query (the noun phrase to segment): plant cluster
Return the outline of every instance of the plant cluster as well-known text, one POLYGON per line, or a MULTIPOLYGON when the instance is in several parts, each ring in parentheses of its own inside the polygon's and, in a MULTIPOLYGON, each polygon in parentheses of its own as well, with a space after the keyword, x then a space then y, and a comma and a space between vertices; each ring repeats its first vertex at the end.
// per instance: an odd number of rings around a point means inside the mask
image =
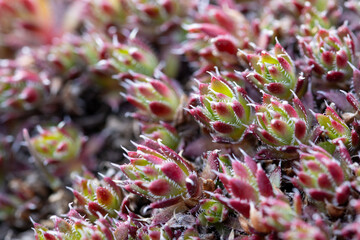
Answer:
POLYGON ((306 240, 360 239, 360 56, 360 3, 355 0, 212 0, 74 0, 0 0, 0 235, 24 240, 29 234, 39 240, 115 240, 210 239, 257 240, 263 239, 306 240))

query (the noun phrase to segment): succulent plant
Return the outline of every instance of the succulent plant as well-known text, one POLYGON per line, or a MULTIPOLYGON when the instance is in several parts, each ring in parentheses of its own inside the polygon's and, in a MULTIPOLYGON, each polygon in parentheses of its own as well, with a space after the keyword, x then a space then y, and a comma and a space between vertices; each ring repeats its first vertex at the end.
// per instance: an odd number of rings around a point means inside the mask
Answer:
MULTIPOLYGON (((152 77, 159 63, 157 57, 150 48, 139 40, 132 36, 128 38, 125 42, 120 43, 116 40, 112 40, 100 33, 89 33, 81 37, 71 34, 65 35, 61 38, 55 40, 51 46, 32 51, 36 68, 46 68, 50 78, 58 78, 63 79, 62 84, 65 84, 66 80, 71 80, 82 79, 82 84, 89 87, 94 85, 100 90, 103 100, 109 104, 113 109, 117 108, 121 99, 119 92, 124 91, 119 82, 132 72, 141 73, 152 77)), ((78 84, 77 82, 72 84, 78 84)))
POLYGON ((81 152, 81 145, 83 140, 81 135, 79 131, 75 128, 71 126, 61 123, 57 126, 50 127, 45 129, 38 127, 39 135, 32 137, 28 143, 30 148, 33 149, 35 154, 41 158, 44 164, 48 164, 60 162, 67 162, 78 158, 81 152))
POLYGON ((305 57, 307 57, 308 65, 312 67, 314 74, 324 81, 334 84, 340 84, 351 78, 353 75, 353 71, 350 64, 357 66, 358 62, 356 54, 356 42, 352 33, 345 25, 335 30, 330 30, 320 29, 313 38, 300 38, 299 41, 302 52, 305 57))
POLYGON ((123 85, 127 93, 123 95, 127 100, 139 110, 137 113, 133 114, 133 116, 141 119, 152 121, 170 121, 174 120, 177 110, 180 105, 180 95, 181 93, 176 90, 176 86, 174 84, 170 79, 166 78, 162 80, 155 79, 141 74, 135 74, 131 75, 128 79, 123 85))
POLYGON ((100 180, 97 179, 92 176, 80 177, 78 176, 75 180, 73 187, 74 189, 70 188, 74 195, 76 200, 77 207, 86 213, 89 219, 97 219, 102 216, 117 217, 117 211, 119 211, 122 203, 123 195, 121 188, 117 186, 115 182, 109 177, 105 177, 100 180))
POLYGON ((230 167, 223 158, 223 173, 218 173, 219 178, 224 185, 225 189, 228 191, 232 198, 227 198, 218 193, 213 194, 219 201, 242 215, 238 218, 243 229, 250 232, 253 230, 263 234, 267 234, 273 231, 279 232, 283 232, 289 229, 292 221, 298 220, 301 213, 301 198, 299 201, 299 195, 294 198, 294 205, 292 208, 288 200, 278 188, 276 181, 268 177, 263 169, 249 156, 245 154, 243 163, 236 159, 231 159, 232 169, 228 169, 230 167))
POLYGON ((48 68, 51 75, 60 76, 67 78, 71 78, 75 76, 79 75, 79 72, 84 71, 87 67, 88 64, 92 65, 96 63, 100 60, 100 54, 98 53, 101 49, 95 42, 91 35, 88 35, 86 41, 79 37, 72 34, 68 34, 61 37, 62 38, 55 39, 53 44, 47 47, 33 50, 33 55, 36 60, 35 64, 39 64, 41 68, 44 64, 46 68, 48 68))
POLYGON ((250 214, 250 225, 257 231, 263 233, 268 233, 272 231, 281 232, 285 231, 290 227, 292 222, 298 217, 295 212, 291 207, 289 203, 283 199, 270 197, 262 201, 257 209, 253 206, 251 207, 250 214))
POLYGON ((323 129, 328 137, 332 140, 335 141, 341 139, 347 146, 352 147, 357 147, 359 143, 359 136, 357 132, 353 129, 350 129, 349 127, 344 121, 336 112, 334 109, 329 106, 326 109, 324 114, 316 114, 316 118, 320 125, 323 129))
POLYGON ((215 0, 211 1, 139 0, 0 0, 0 142, 0 235, 7 239, 27 239, 32 224, 38 240, 66 240, 105 239, 109 240, 216 239, 252 240, 265 239, 359 239, 360 233, 360 114, 360 72, 359 68, 360 6, 357 1, 319 0, 215 0), (54 214, 53 223, 45 219, 54 214), (67 123, 57 124, 63 118, 67 123))
POLYGON ((199 83, 199 92, 192 102, 200 102, 199 106, 191 106, 189 111, 200 124, 209 129, 214 140, 220 142, 237 142, 241 141, 248 127, 252 123, 253 117, 251 108, 249 105, 250 101, 244 89, 239 86, 234 82, 228 81, 221 76, 213 75, 210 83, 199 83))
POLYGON ((214 195, 218 200, 236 211, 246 218, 249 218, 251 213, 251 206, 253 203, 256 207, 260 203, 262 197, 268 198, 275 195, 273 187, 264 170, 259 166, 256 163, 250 156, 246 155, 244 157, 244 162, 242 162, 237 159, 231 159, 232 170, 229 175, 228 171, 217 174, 226 189, 233 198, 225 198, 222 194, 216 193, 214 195))
MULTIPOLYGON (((333 26, 338 24, 341 13, 339 10, 339 2, 336 0, 327 1, 319 0, 296 0, 292 1, 287 1, 283 2, 279 1, 271 1, 269 5, 272 6, 272 12, 275 12, 275 15, 285 14, 285 15, 294 20, 297 23, 290 29, 303 36, 311 36, 315 35, 320 28, 330 29, 333 26)), ((281 20, 284 18, 280 16, 281 20)))
POLYGON ((299 91, 299 87, 302 85, 304 80, 302 76, 298 77, 297 76, 294 62, 282 46, 278 42, 273 49, 271 53, 263 51, 260 55, 251 54, 243 53, 246 57, 254 72, 251 72, 246 75, 246 78, 251 82, 258 88, 264 91, 269 94, 286 100, 291 98, 293 94, 292 91, 295 92, 299 91))
MULTIPOLYGON (((153 75, 155 70, 159 63, 159 61, 153 51, 144 43, 138 39, 134 37, 130 36, 126 43, 115 45, 115 49, 109 53, 108 63, 111 64, 119 73, 133 71, 137 73, 141 73, 149 76, 153 75)), ((106 61, 102 62, 98 62, 100 66, 107 63, 106 61)))
POLYGON ((101 34, 90 33, 80 38, 74 35, 66 35, 58 40, 49 48, 38 50, 35 56, 39 55, 38 58, 45 59, 47 64, 52 63, 49 67, 56 70, 55 74, 77 75, 79 71, 86 70, 90 73, 96 73, 109 69, 116 71, 111 74, 133 71, 151 76, 158 64, 158 61, 152 50, 139 40, 133 37, 129 37, 126 42, 122 43, 110 40, 101 34))
POLYGON ((269 1, 262 10, 262 14, 252 22, 253 27, 252 28, 254 39, 258 48, 266 50, 275 45, 277 41, 284 43, 294 41, 298 32, 299 27, 297 23, 300 17, 294 17, 294 15, 290 14, 286 11, 283 11, 283 2, 277 1, 277 4, 274 4, 274 1, 269 1), (277 6, 278 3, 281 6, 277 6))
POLYGON ((0 111, 3 115, 2 118, 13 118, 30 111, 35 109, 43 104, 49 94, 49 88, 48 90, 49 80, 45 75, 34 72, 30 70, 19 68, 12 69, 11 67, 5 67, 0 70, 0 111))
POLYGON ((263 105, 255 105, 256 117, 257 120, 256 125, 256 132, 262 141, 272 146, 279 147, 277 146, 297 145, 301 142, 305 143, 308 141, 310 133, 310 120, 303 105, 299 99, 295 96, 293 100, 293 106, 286 101, 282 101, 268 94, 263 93, 263 105))
POLYGON ((37 223, 34 223, 34 227, 36 240, 46 240, 69 239, 73 240, 90 239, 112 240, 119 239, 116 234, 116 226, 112 226, 108 219, 102 217, 97 220, 95 224, 90 223, 77 212, 73 208, 67 215, 67 219, 63 219, 55 216, 53 219, 54 225, 54 230, 50 230, 43 226, 37 223))
POLYGON ((315 200, 325 202, 331 203, 337 206, 347 204, 350 194, 350 184, 348 181, 352 174, 348 164, 351 164, 344 159, 339 161, 326 151, 320 147, 316 146, 306 147, 301 149, 299 167, 296 173, 299 182, 309 196, 315 200))
POLYGON ((39 134, 30 138, 28 131, 24 129, 23 134, 29 151, 35 160, 36 165, 43 173, 53 189, 57 189, 61 183, 58 178, 60 178, 72 172, 81 172, 82 164, 86 164, 88 156, 82 156, 83 150, 84 136, 72 125, 62 122, 57 126, 53 126, 45 128, 38 127, 39 134))
MULTIPOLYGON (((320 9, 323 7, 314 6, 308 3, 305 3, 304 7, 302 10, 303 19, 302 20, 303 24, 300 27, 300 31, 301 35, 308 36, 313 36, 322 28, 326 29, 330 29, 333 25, 331 25, 335 22, 334 20, 334 16, 328 16, 332 13, 331 9, 327 9, 322 12, 318 9, 320 9)), ((326 3, 322 5, 326 7, 326 3)), ((323 4, 318 4, 321 5, 323 4)))
POLYGON ((181 202, 187 199, 196 198, 202 194, 202 183, 190 163, 188 162, 171 149, 161 143, 148 139, 141 145, 137 145, 137 151, 127 153, 130 163, 126 165, 118 166, 121 170, 130 180, 125 180, 122 184, 126 190, 145 197, 153 201, 150 206, 154 208, 161 208, 181 202))
POLYGON ((221 66, 221 70, 228 68, 236 67, 238 64, 236 55, 238 50, 245 48, 249 41, 247 34, 248 32, 248 22, 241 13, 234 11, 229 8, 224 8, 213 5, 208 5, 203 11, 203 13, 197 16, 196 22, 189 24, 183 26, 187 32, 187 41, 184 42, 182 49, 189 60, 197 64, 201 67, 210 65, 213 66, 221 66))

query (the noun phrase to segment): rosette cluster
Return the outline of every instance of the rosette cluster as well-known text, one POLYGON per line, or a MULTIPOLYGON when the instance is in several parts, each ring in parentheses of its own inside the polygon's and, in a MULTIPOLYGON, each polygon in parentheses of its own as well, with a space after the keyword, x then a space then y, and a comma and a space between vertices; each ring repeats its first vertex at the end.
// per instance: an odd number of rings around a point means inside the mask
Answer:
POLYGON ((56 216, 51 220, 54 222, 54 230, 50 230, 43 226, 37 223, 34 223, 34 228, 36 240, 54 240, 67 239, 76 240, 87 239, 110 240, 115 240, 119 239, 120 235, 122 229, 115 224, 110 222, 109 218, 102 217, 98 219, 93 223, 91 223, 85 218, 73 209, 69 211, 66 219, 60 218, 56 216))
POLYGON ((353 75, 353 70, 351 65, 358 66, 358 59, 356 55, 356 43, 354 35, 345 25, 335 30, 320 29, 313 38, 303 37, 299 39, 300 47, 303 54, 307 59, 308 64, 312 69, 315 75, 319 78, 333 84, 340 84, 350 79, 353 75))

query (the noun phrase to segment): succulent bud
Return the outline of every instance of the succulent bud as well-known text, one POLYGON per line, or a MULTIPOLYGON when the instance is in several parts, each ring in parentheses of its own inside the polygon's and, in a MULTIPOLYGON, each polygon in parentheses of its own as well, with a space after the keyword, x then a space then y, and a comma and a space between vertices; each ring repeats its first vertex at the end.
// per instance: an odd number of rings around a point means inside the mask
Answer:
POLYGON ((334 141, 341 139, 347 146, 351 146, 356 147, 358 144, 358 135, 355 131, 350 129, 341 117, 337 114, 335 110, 329 106, 326 109, 324 114, 316 114, 316 118, 321 127, 322 127, 329 138, 334 141))
POLYGON ((298 145, 298 141, 305 143, 307 142, 309 136, 310 126, 308 117, 305 109, 300 100, 296 96, 293 100, 293 106, 286 101, 282 101, 265 93, 263 96, 263 104, 255 107, 257 123, 256 128, 256 132, 263 142, 276 147, 281 146, 298 145))
POLYGON ((14 117, 27 111, 33 110, 42 105, 44 101, 48 94, 48 88, 49 80, 44 76, 31 71, 19 68, 14 70, 9 68, 4 68, 0 70, 0 112, 9 118, 14 117))
POLYGON ((196 97, 201 104, 200 106, 192 106, 189 113, 192 114, 198 122, 210 130, 215 141, 224 142, 237 142, 241 141, 247 128, 252 122, 253 116, 245 90, 233 82, 228 81, 220 76, 212 76, 211 83, 207 84, 201 83, 199 87, 199 95, 196 97))
POLYGON ((320 29, 312 39, 306 38, 300 38, 299 42, 302 52, 308 59, 308 65, 312 67, 314 73, 320 78, 332 84, 336 84, 344 82, 353 76, 353 71, 350 64, 357 66, 358 60, 356 56, 355 41, 352 32, 345 26, 341 26, 337 31, 320 29))
POLYGON ((292 97, 292 91, 295 91, 297 86, 298 80, 296 74, 295 66, 293 61, 283 47, 277 42, 271 53, 263 51, 260 55, 242 53, 246 55, 247 59, 254 71, 255 72, 251 72, 247 75, 247 79, 260 89, 271 95, 278 97, 282 99, 288 99, 292 97))
POLYGON ((202 212, 199 214, 198 219, 199 217, 201 223, 205 225, 207 225, 207 223, 212 223, 210 224, 216 223, 220 223, 226 220, 229 211, 228 208, 217 200, 209 199, 204 199, 200 201, 200 208, 202 212))
POLYGON ((28 148, 31 154, 35 159, 37 163, 42 170, 50 171, 52 173, 48 176, 54 177, 52 175, 60 176, 73 171, 80 171, 82 158, 81 160, 82 147, 84 138, 80 132, 73 126, 72 126, 63 122, 57 126, 53 126, 45 128, 38 127, 39 134, 31 138, 26 130, 24 130, 24 137, 28 148))
POLYGON ((127 100, 139 110, 139 111, 132 116, 146 120, 151 120, 156 121, 160 120, 165 121, 170 121, 174 120, 177 110, 180 104, 180 93, 175 90, 176 89, 174 83, 169 79, 164 79, 167 81, 163 81, 145 76, 145 75, 135 73, 131 75, 131 79, 126 80, 123 85, 126 90, 126 95, 124 95, 127 100))
POLYGON ((175 204, 189 198, 197 198, 201 192, 202 185, 191 165, 184 159, 171 149, 161 143, 156 142, 148 138, 143 145, 137 145, 137 152, 127 152, 130 164, 118 166, 122 171, 130 180, 122 182, 126 190, 145 197, 153 201, 154 202, 150 205, 155 208, 161 208, 175 204))
POLYGON ((187 40, 183 45, 182 49, 189 60, 200 66, 219 66, 223 71, 225 67, 231 69, 237 68, 239 64, 237 60, 237 49, 249 49, 249 43, 252 39, 251 34, 252 33, 248 26, 250 25, 247 19, 239 12, 229 8, 221 7, 209 4, 206 8, 203 13, 198 15, 195 23, 194 23, 183 26, 187 32, 187 40))
POLYGON ((77 207, 83 211, 87 214, 89 219, 96 219, 102 216, 107 215, 111 217, 116 217, 118 214, 115 212, 119 210, 121 205, 123 196, 121 190, 110 177, 104 177, 103 179, 99 180, 93 177, 89 176, 85 178, 78 176, 75 180, 72 191, 75 197, 76 201, 77 207))
POLYGON ((154 124, 148 123, 143 123, 141 127, 141 131, 142 133, 145 137, 153 140, 156 141, 160 140, 163 144, 174 150, 178 147, 180 140, 179 136, 175 128, 170 125, 170 124, 163 122, 159 124, 155 123, 154 124))
POLYGON ((50 127, 45 129, 39 128, 39 135, 35 136, 31 138, 29 144, 43 160, 45 164, 48 164, 58 162, 65 162, 70 161, 75 159, 79 156, 81 148, 82 141, 82 137, 79 131, 75 128, 71 126, 62 123, 57 126, 50 127))
POLYGON ((154 52, 146 44, 135 38, 130 38, 126 43, 120 44, 115 44, 115 49, 109 52, 109 56, 107 60, 117 71, 121 73, 125 72, 125 73, 133 71, 139 73, 149 76, 153 75, 156 67, 158 66, 159 62, 154 52))

